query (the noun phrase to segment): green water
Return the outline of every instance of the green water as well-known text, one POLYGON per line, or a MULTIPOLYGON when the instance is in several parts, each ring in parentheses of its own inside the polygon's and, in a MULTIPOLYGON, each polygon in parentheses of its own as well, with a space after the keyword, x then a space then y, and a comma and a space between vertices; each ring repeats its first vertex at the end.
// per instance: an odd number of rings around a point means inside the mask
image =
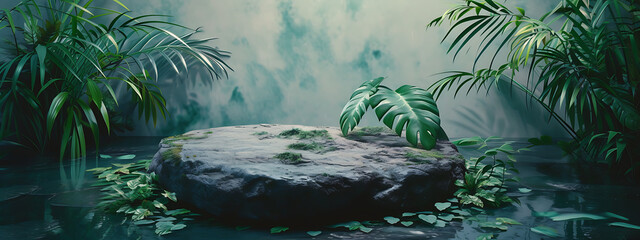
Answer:
MULTIPOLYGON (((488 211, 475 217, 481 220, 490 220, 500 217, 512 218, 524 224, 511 226, 507 231, 495 231, 479 228, 477 221, 453 221, 443 228, 438 228, 417 222, 411 227, 383 224, 372 227, 373 231, 367 234, 357 231, 322 229, 323 233, 313 238, 304 233, 307 229, 292 230, 279 234, 270 234, 268 229, 250 229, 239 231, 233 226, 226 226, 206 217, 187 222, 188 228, 160 237, 156 236, 150 226, 135 226, 123 221, 123 217, 96 213, 91 208, 100 198, 99 191, 89 186, 95 179, 86 169, 151 158, 157 149, 160 138, 123 138, 102 148, 101 153, 116 156, 135 153, 136 158, 132 160, 102 159, 89 158, 85 161, 70 161, 61 166, 58 162, 45 159, 24 159, 27 164, 15 165, 0 165, 0 239, 139 239, 238 239, 460 239, 473 239, 484 233, 492 232, 500 239, 550 239, 545 236, 530 231, 531 227, 546 226, 557 230, 563 239, 640 239, 640 230, 607 226, 618 219, 554 221, 544 217, 534 217, 531 211, 544 212, 573 213, 577 212, 598 214, 612 212, 629 218, 629 223, 640 225, 640 187, 609 184, 604 171, 579 169, 561 157, 561 152, 553 147, 540 147, 533 151, 518 155, 517 167, 520 171, 521 187, 532 189, 528 194, 514 191, 513 196, 520 200, 521 204, 488 211)), ((468 149, 460 150, 467 157, 479 154, 468 149)), ((526 145, 516 143, 513 147, 523 147, 526 145)), ((383 219, 358 219, 362 221, 383 219)))

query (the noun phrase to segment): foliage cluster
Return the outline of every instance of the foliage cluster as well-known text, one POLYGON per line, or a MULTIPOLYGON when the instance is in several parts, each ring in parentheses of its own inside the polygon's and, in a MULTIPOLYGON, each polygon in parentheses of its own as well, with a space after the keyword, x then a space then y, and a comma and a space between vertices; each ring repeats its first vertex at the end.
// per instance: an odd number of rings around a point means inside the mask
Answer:
POLYGON ((132 163, 124 164, 113 164, 113 167, 107 167, 97 168, 86 170, 92 172, 97 175, 98 181, 93 185, 103 187, 101 190, 104 196, 96 207, 110 213, 125 214, 132 224, 139 226, 154 224, 156 234, 163 235, 182 229, 186 227, 185 221, 191 220, 189 216, 196 216, 191 211, 181 208, 175 208, 177 200, 175 194, 161 189, 157 184, 157 176, 153 173, 147 173, 148 168, 151 160, 143 160, 132 163))
POLYGON ((518 199, 507 196, 507 187, 504 183, 511 182, 518 182, 518 177, 511 177, 511 173, 519 173, 514 164, 517 161, 513 155, 518 152, 528 150, 525 148, 514 150, 510 142, 506 142, 498 147, 489 148, 490 141, 499 139, 500 138, 491 137, 484 139, 477 136, 472 138, 464 138, 451 142, 460 147, 477 147, 478 150, 486 149, 481 157, 471 158, 466 163, 467 172, 462 180, 457 180, 455 184, 460 188, 454 195, 460 199, 460 203, 464 205, 471 204, 480 207, 490 206, 497 207, 513 202, 519 203, 518 199))
POLYGON ((566 150, 583 148, 590 159, 616 166, 627 174, 635 172, 640 163, 640 151, 634 147, 640 144, 640 94, 637 90, 640 83, 640 31, 640 2, 627 0, 562 0, 556 7, 539 18, 530 17, 523 8, 511 8, 493 0, 478 1, 466 0, 429 23, 428 27, 438 26, 447 21, 452 24, 443 40, 454 39, 447 51, 455 56, 472 46, 474 38, 480 42, 472 71, 453 71, 430 87, 438 96, 445 90, 454 87, 456 95, 465 88, 467 93, 473 89, 490 88, 501 80, 510 83, 512 89, 522 91, 548 111, 553 119, 560 123, 573 140, 570 144, 564 144, 566 150), (517 78, 519 72, 526 73, 526 80, 517 78), (504 62, 497 60, 504 52, 507 56, 504 62), (476 66, 485 61, 489 66, 476 66))
POLYGON ((61 159, 68 153, 73 158, 86 156, 87 141, 92 140, 97 146, 100 136, 110 132, 115 126, 111 118, 119 112, 118 88, 131 94, 131 101, 138 109, 138 117, 155 122, 159 115, 167 117, 166 101, 156 84, 166 68, 177 75, 188 74, 188 70, 197 67, 209 73, 209 77, 203 77, 205 84, 227 75, 229 68, 223 60, 228 53, 206 45, 213 39, 199 39, 194 37, 198 31, 159 19, 159 15, 131 15, 128 8, 119 1, 112 0, 127 11, 120 11, 94 6, 94 1, 74 0, 22 0, 15 7, 0 11, 0 27, 8 36, 5 52, 0 59, 0 140, 41 152, 57 150, 61 159), (190 33, 180 36, 169 30, 171 26, 190 33))
POLYGON ((406 133, 405 133, 407 141, 417 147, 419 142, 422 147, 428 150, 435 146, 437 139, 447 139, 447 136, 441 127, 439 113, 436 103, 431 94, 425 90, 409 85, 404 85, 394 91, 384 85, 380 85, 384 78, 383 76, 375 79, 364 82, 360 87, 355 90, 347 103, 342 110, 339 120, 341 129, 344 136, 348 136, 348 132, 354 129, 360 121, 369 107, 375 110, 378 119, 400 136, 406 128, 406 133))

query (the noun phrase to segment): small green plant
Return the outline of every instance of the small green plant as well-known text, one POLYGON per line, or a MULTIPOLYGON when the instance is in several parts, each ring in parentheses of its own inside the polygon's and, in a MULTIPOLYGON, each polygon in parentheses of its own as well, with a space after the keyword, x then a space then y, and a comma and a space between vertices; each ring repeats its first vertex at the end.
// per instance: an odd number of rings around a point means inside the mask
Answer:
POLYGON ((365 136, 376 136, 382 134, 380 133, 388 132, 392 133, 394 132, 389 129, 384 127, 361 127, 363 128, 358 128, 350 132, 348 136, 354 136, 358 137, 365 136))
POLYGON ((300 150, 313 151, 320 151, 324 149, 325 148, 324 146, 320 144, 315 142, 309 143, 304 143, 300 142, 302 143, 294 143, 287 146, 288 149, 300 150))
POLYGON ((285 164, 289 164, 293 165, 302 163, 304 162, 302 159, 302 155, 298 153, 286 152, 275 155, 274 157, 278 159, 283 163, 285 164))
POLYGON ((330 139, 331 137, 328 132, 327 130, 317 130, 305 131, 298 128, 294 128, 292 129, 283 131, 278 136, 286 138, 296 136, 300 139, 322 138, 326 139, 330 139))
POLYGON ((382 77, 364 82, 359 88, 355 90, 347 103, 344 107, 340 116, 340 126, 344 136, 348 136, 348 132, 356 127, 369 107, 375 110, 378 119, 400 136, 406 128, 406 140, 416 147, 420 143, 422 147, 428 150, 434 147, 437 139, 447 139, 445 132, 440 126, 439 112, 436 103, 433 99, 431 94, 425 90, 412 86, 406 85, 402 86, 394 91, 385 86, 379 84, 385 79, 382 77))
POLYGON ((151 160, 142 160, 134 163, 122 164, 113 164, 113 167, 108 167, 96 168, 87 170, 97 175, 98 181, 93 186, 103 186, 101 190, 104 196, 95 208, 111 213, 124 214, 134 225, 139 226, 155 224, 155 233, 159 235, 164 235, 186 227, 185 221, 188 217, 197 215, 186 209, 178 208, 172 208, 176 205, 177 199, 174 193, 163 190, 157 185, 157 176, 153 173, 147 173, 148 168, 151 160))
MULTIPOLYGON (((518 182, 517 178, 511 177, 511 173, 519 173, 514 165, 515 161, 514 154, 525 149, 514 150, 510 142, 507 142, 498 147, 487 149, 481 157, 473 158, 466 162, 468 172, 464 174, 464 179, 455 181, 455 184, 460 188, 454 195, 459 199, 461 204, 466 205, 471 204, 480 207, 490 206, 494 207, 498 207, 508 203, 516 202, 519 203, 519 199, 511 198, 506 195, 506 182, 518 182)), ((494 137, 483 139, 479 137, 461 139, 451 142, 460 147, 479 146, 477 150, 488 148, 488 142, 498 139, 494 137)))

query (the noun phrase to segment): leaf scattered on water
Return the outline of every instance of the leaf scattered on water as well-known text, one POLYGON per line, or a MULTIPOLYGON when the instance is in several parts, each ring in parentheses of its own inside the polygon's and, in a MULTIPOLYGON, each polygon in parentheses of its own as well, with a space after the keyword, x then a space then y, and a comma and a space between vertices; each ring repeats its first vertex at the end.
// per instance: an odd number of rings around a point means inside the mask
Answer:
POLYGON ((532 191, 531 189, 527 188, 518 188, 519 192, 524 193, 528 193, 532 191))
POLYGON ((402 214, 402 217, 409 217, 417 215, 415 214, 417 213, 406 212, 402 214))
POLYGON ((135 158, 137 156, 133 154, 126 154, 128 155, 124 155, 117 157, 116 158, 116 159, 121 160, 130 160, 135 158))
POLYGON ((433 205, 440 211, 442 211, 450 207, 451 206, 451 202, 438 202, 433 205))
POLYGON ((499 222, 483 222, 478 225, 482 228, 491 228, 498 229, 504 231, 508 230, 508 226, 504 225, 499 222))
POLYGON ((452 220, 454 216, 455 215, 449 214, 444 214, 446 215, 441 215, 437 217, 443 220, 448 222, 452 220))
POLYGON ((357 229, 365 233, 369 233, 374 229, 363 226, 361 226, 357 229))
POLYGON ((446 222, 445 222, 441 220, 437 220, 436 224, 435 222, 435 227, 444 227, 446 226, 446 222))
POLYGON ((100 158, 104 159, 108 159, 112 158, 112 156, 104 154, 99 154, 100 158))
POLYGON ((561 214, 550 218, 554 221, 577 220, 576 219, 596 220, 601 220, 606 218, 604 217, 592 214, 582 213, 568 213, 566 214, 561 214))
POLYGON ((436 223, 437 219, 438 218, 434 215, 427 215, 421 214, 417 216, 419 217, 419 218, 424 221, 428 223, 432 224, 436 223))
POLYGON ((403 221, 400 223, 406 227, 410 227, 409 226, 413 225, 413 222, 411 221, 403 221))
POLYGON ((288 230, 289 229, 288 227, 276 226, 278 227, 274 227, 270 229, 270 233, 272 234, 275 234, 283 232, 288 230))
POLYGON ((536 217, 547 217, 552 218, 550 217, 558 216, 559 214, 558 212, 552 211, 544 212, 540 212, 532 211, 532 215, 536 217))
POLYGON ((499 217, 501 218, 496 218, 496 221, 500 222, 504 224, 517 225, 522 225, 521 223, 513 219, 504 217, 499 217))
POLYGON ((306 233, 311 236, 314 237, 319 235, 323 232, 321 231, 307 231, 306 233))
POLYGON ((536 227, 531 228, 531 229, 532 232, 540 234, 551 237, 558 237, 560 236, 558 232, 558 231, 553 228, 548 227, 544 226, 538 226, 536 227))
POLYGON ((640 226, 627 223, 621 222, 614 222, 607 225, 612 226, 614 226, 626 228, 640 230, 640 226))
POLYGON ((388 222, 390 224, 394 224, 400 221, 400 219, 390 216, 386 216, 388 217, 384 217, 384 220, 388 222))

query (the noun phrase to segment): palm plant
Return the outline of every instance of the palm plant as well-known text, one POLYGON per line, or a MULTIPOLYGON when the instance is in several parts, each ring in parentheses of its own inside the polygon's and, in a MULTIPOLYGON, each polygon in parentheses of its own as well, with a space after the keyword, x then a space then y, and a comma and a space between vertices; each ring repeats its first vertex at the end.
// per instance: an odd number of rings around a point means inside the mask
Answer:
POLYGON ((451 38, 454 31, 460 31, 447 50, 455 55, 470 46, 471 40, 477 38, 480 42, 472 71, 453 71, 430 86, 437 98, 444 90, 455 86, 454 96, 466 87, 467 92, 473 89, 489 88, 501 81, 510 82, 512 88, 522 91, 548 111, 553 119, 559 122, 572 138, 575 146, 581 146, 594 159, 621 167, 629 174, 640 165, 638 150, 625 147, 640 144, 640 96, 638 91, 640 62, 639 36, 640 18, 640 2, 624 0, 563 0, 553 9, 539 18, 532 18, 521 8, 512 9, 493 0, 478 1, 465 0, 463 4, 451 9, 429 23, 428 28, 438 26, 448 20, 452 25, 443 40, 451 38), (498 63, 498 56, 505 53, 507 57, 504 62, 498 63), (490 58, 488 66, 477 66, 486 58, 490 58), (519 72, 526 72, 526 79, 518 80, 519 72))
POLYGON ((0 16, 0 30, 9 32, 5 52, 0 59, 0 140, 42 152, 50 150, 58 151, 61 160, 69 149, 70 158, 85 156, 89 139, 98 145, 101 133, 110 133, 111 127, 110 114, 118 111, 110 105, 118 106, 115 87, 125 85, 138 109, 139 116, 156 123, 158 116, 167 117, 166 102, 156 83, 160 77, 159 68, 169 68, 179 74, 186 73, 194 66, 203 68, 211 75, 203 80, 209 82, 227 75, 228 66, 223 60, 229 53, 207 45, 212 39, 198 39, 193 36, 199 31, 158 19, 159 15, 131 16, 128 8, 117 0, 112 0, 128 11, 119 11, 91 6, 93 1, 71 0, 50 0, 44 1, 24 0, 11 9, 3 10, 0 16), (170 27, 190 31, 185 35, 180 36, 170 31, 170 27))

